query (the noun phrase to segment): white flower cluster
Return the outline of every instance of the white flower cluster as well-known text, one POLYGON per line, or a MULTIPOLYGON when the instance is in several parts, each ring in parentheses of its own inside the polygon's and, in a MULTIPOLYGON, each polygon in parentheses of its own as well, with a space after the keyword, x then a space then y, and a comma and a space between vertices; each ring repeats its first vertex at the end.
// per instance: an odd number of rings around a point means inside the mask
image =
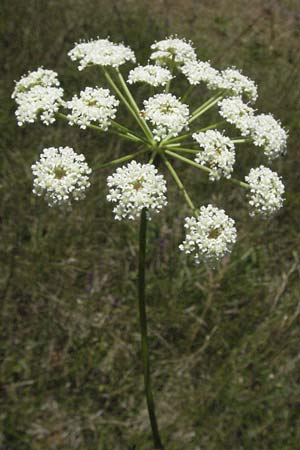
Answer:
POLYGON ((260 167, 251 169, 249 175, 245 177, 246 182, 250 185, 250 199, 249 203, 252 208, 250 214, 251 216, 260 215, 267 217, 273 214, 282 207, 283 203, 284 186, 280 178, 276 172, 274 172, 268 168, 261 165, 260 167))
POLYGON ((58 74, 51 70, 45 69, 41 67, 36 70, 28 73, 28 74, 22 76, 20 80, 16 84, 12 96, 14 100, 19 94, 27 92, 35 86, 50 87, 59 87, 60 84, 58 78, 58 74))
POLYGON ((240 96, 244 94, 247 98, 253 102, 255 102, 258 96, 257 91, 257 87, 253 80, 250 79, 244 75, 236 69, 231 68, 227 68, 221 72, 221 77, 217 80, 216 87, 227 90, 234 95, 240 96))
POLYGON ((218 102, 219 112, 222 117, 228 122, 236 126, 241 132, 242 136, 249 135, 251 126, 251 120, 254 115, 254 109, 244 103, 241 97, 237 96, 238 97, 232 97, 226 98, 218 102))
POLYGON ((162 175, 158 175, 157 170, 153 164, 141 164, 135 161, 133 161, 126 166, 118 168, 115 173, 107 178, 107 183, 109 188, 109 194, 106 196, 108 201, 116 204, 113 210, 116 220, 121 220, 127 218, 133 220, 138 219, 143 208, 147 208, 147 212, 149 219, 154 213, 158 213, 167 203, 165 192, 167 191, 165 179, 162 175))
POLYGON ((163 86, 172 79, 172 73, 167 69, 157 65, 151 65, 149 64, 145 66, 138 66, 129 72, 128 83, 131 84, 139 82, 143 82, 151 85, 155 87, 159 86, 163 86))
POLYGON ((233 166, 235 162, 235 154, 234 145, 230 138, 215 130, 209 130, 205 132, 195 133, 192 136, 199 144, 203 149, 203 151, 198 153, 195 158, 195 161, 199 164, 209 167, 211 170, 209 177, 212 181, 218 180, 223 176, 226 178, 230 178, 233 170, 233 166))
POLYGON ((171 36, 163 40, 158 41, 151 45, 151 48, 153 51, 150 58, 154 60, 158 63, 163 65, 169 63, 173 60, 178 64, 183 64, 188 60, 192 60, 196 59, 196 55, 195 51, 191 42, 184 39, 180 39, 175 36, 171 36))
POLYGON ((144 112, 145 118, 151 122, 155 127, 153 131, 155 139, 159 141, 168 136, 176 136, 184 129, 188 129, 189 110, 188 106, 179 101, 174 95, 167 93, 169 94, 157 94, 144 101, 144 112))
POLYGON ((207 207, 203 206, 200 208, 200 212, 197 218, 193 217, 186 217, 185 222, 186 236, 184 241, 178 248, 187 254, 193 255, 195 263, 198 264, 202 261, 214 266, 216 262, 231 252, 233 246, 236 241, 237 235, 234 220, 227 216, 224 210, 208 205, 207 207))
POLYGON ((82 70, 89 65, 111 66, 116 68, 128 61, 135 62, 136 60, 134 53, 130 48, 121 43, 117 44, 112 42, 107 39, 98 39, 85 42, 76 43, 75 46, 68 54, 73 61, 79 61, 79 65, 78 69, 82 70))
POLYGON ((84 129, 93 122, 97 124, 102 130, 107 130, 111 122, 111 120, 115 118, 117 109, 119 102, 110 92, 108 89, 87 87, 80 93, 79 98, 76 94, 71 100, 66 103, 68 109, 71 109, 71 113, 67 115, 70 125, 78 124, 80 128, 84 129))
POLYGON ((55 114, 63 103, 63 90, 59 86, 59 82, 56 73, 50 70, 40 68, 35 71, 31 72, 24 76, 17 82, 14 90, 12 96, 15 100, 18 106, 16 112, 17 122, 19 126, 22 126, 25 122, 32 123, 39 117, 44 124, 49 125, 55 121, 55 114))
POLYGON ((209 88, 213 88, 219 83, 220 77, 220 73, 209 64, 211 63, 207 62, 194 60, 187 60, 181 68, 182 73, 186 76, 188 80, 191 85, 197 85, 202 82, 206 83, 209 88))
POLYGON ((36 195, 40 196, 44 195, 50 207, 55 205, 62 206, 64 205, 71 206, 71 200, 78 200, 84 198, 86 189, 90 186, 89 177, 91 170, 85 161, 84 155, 75 153, 73 149, 69 147, 61 147, 57 148, 52 147, 44 149, 39 161, 32 165, 32 171, 34 176, 33 191, 36 195))
POLYGON ((274 159, 285 154, 286 152, 287 139, 288 135, 279 122, 270 114, 261 114, 252 118, 250 122, 250 132, 253 142, 256 146, 263 147, 264 153, 268 158, 270 160, 274 159))

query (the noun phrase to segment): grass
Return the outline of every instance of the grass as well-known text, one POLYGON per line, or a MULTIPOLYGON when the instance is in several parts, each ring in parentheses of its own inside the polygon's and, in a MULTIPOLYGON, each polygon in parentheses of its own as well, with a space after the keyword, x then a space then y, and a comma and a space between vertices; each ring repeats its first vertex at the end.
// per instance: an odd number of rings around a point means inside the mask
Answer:
MULTIPOLYGON (((1 99, 1 208, 0 275, 1 289, 0 448, 7 450, 97 450, 152 449, 146 406, 143 395, 142 368, 140 363, 136 287, 138 224, 114 222, 109 204, 105 201, 107 169, 98 172, 85 202, 76 206, 71 213, 59 213, 32 196, 31 166, 45 146, 68 145, 85 154, 90 163, 96 159, 103 162, 131 151, 131 146, 106 135, 102 137, 91 130, 84 132, 61 123, 49 128, 39 125, 17 128, 11 94, 14 79, 41 65, 57 70, 68 95, 86 85, 99 83, 97 71, 78 72, 66 55, 75 40, 110 34, 113 40, 123 40, 134 48, 141 62, 148 60, 146 50, 153 41, 174 32, 193 40, 202 58, 207 58, 220 67, 236 65, 258 82, 260 95, 258 106, 262 111, 272 111, 290 131, 288 156, 272 165, 283 175, 287 188, 285 208, 271 221, 249 220, 243 195, 239 189, 225 184, 207 184, 207 178, 192 168, 182 170, 182 177, 198 206, 211 201, 221 206, 237 221, 239 240, 230 259, 225 259, 217 270, 193 266, 177 249, 183 235, 182 222, 189 209, 178 198, 178 193, 168 176, 169 206, 149 227, 147 293, 154 390, 162 436, 168 450, 297 450, 300 438, 299 401, 299 275, 299 207, 298 158, 300 93, 299 68, 299 6, 296 1, 262 3, 226 0, 215 2, 136 2, 75 1, 27 2, 3 0, 1 20, 1 99)), ((243 145, 240 150, 236 173, 241 178, 254 163, 264 162, 257 150, 243 145)))

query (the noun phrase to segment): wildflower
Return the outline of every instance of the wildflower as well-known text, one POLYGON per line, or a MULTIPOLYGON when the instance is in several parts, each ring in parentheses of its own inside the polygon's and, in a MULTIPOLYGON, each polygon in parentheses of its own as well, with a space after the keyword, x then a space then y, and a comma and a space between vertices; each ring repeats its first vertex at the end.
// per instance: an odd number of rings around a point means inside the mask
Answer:
POLYGON ((50 87, 59 87, 60 83, 59 82, 57 73, 51 70, 45 69, 41 67, 34 71, 28 72, 28 74, 22 76, 20 80, 16 82, 15 88, 12 95, 12 98, 15 99, 17 98, 19 94, 25 93, 29 91, 35 86, 50 87))
POLYGON ((134 53, 130 48, 121 43, 117 44, 112 42, 107 39, 97 39, 86 42, 77 43, 74 47, 68 54, 73 61, 79 61, 79 65, 78 69, 82 70, 90 65, 110 66, 116 68, 129 61, 134 62, 136 61, 134 53))
POLYGON ((195 263, 198 264, 202 261, 213 266, 222 258, 231 252, 233 246, 236 241, 237 235, 236 229, 234 224, 234 220, 227 216, 224 210, 209 205, 206 207, 202 205, 198 217, 185 217, 185 223, 186 235, 185 239, 178 249, 193 256, 195 263))
POLYGON ((261 114, 252 118, 250 122, 250 129, 251 135, 253 142, 256 146, 263 147, 264 153, 270 161, 274 159, 285 154, 286 152, 287 138, 288 136, 286 131, 284 130, 279 121, 276 121, 274 117, 270 114, 261 114))
POLYGON ((32 165, 32 171, 34 176, 33 191, 37 196, 44 196, 50 207, 56 205, 61 206, 65 205, 70 207, 72 200, 80 200, 85 197, 85 190, 90 186, 89 177, 91 170, 85 161, 84 155, 75 153, 71 147, 61 147, 57 148, 51 147, 43 150, 39 161, 32 165))
POLYGON ((144 101, 144 112, 145 118, 151 122, 155 127, 153 131, 155 139, 159 141, 168 136, 176 136, 184 129, 188 128, 189 109, 187 105, 182 103, 172 94, 157 94, 144 101))
POLYGON ((174 36, 171 36, 163 40, 158 41, 151 45, 151 49, 154 50, 150 57, 158 63, 164 65, 173 61, 178 64, 182 64, 189 60, 196 60, 196 54, 192 42, 188 41, 184 39, 180 39, 174 36))
POLYGON ((217 80, 216 87, 227 90, 234 95, 245 95, 250 101, 255 102, 258 96, 257 91, 257 87, 253 80, 250 79, 244 75, 236 69, 231 68, 227 68, 221 72, 221 77, 217 80))
POLYGON ((280 178, 277 173, 262 165, 260 167, 251 169, 249 175, 245 177, 246 182, 250 185, 250 198, 249 202, 251 209, 250 214, 251 216, 260 215, 264 217, 270 216, 276 212, 282 207, 283 203, 284 186, 280 178))
POLYGON ((87 87, 80 93, 79 98, 76 94, 71 101, 68 101, 66 105, 68 109, 71 109, 71 113, 67 115, 70 125, 78 124, 80 128, 84 129, 93 122, 97 124, 102 130, 107 130, 111 122, 111 120, 115 118, 118 104, 119 106, 119 101, 112 95, 108 89, 87 87))
POLYGON ((127 218, 131 220, 138 219, 143 208, 147 208, 148 217, 151 218, 154 213, 158 213, 167 203, 165 194, 167 189, 165 180, 163 176, 158 174, 158 172, 154 165, 150 164, 143 164, 133 161, 128 165, 118 168, 115 173, 107 178, 107 182, 109 189, 109 194, 106 196, 108 201, 116 204, 113 210, 116 220, 121 220, 127 218))
POLYGON ((139 82, 143 82, 151 85, 155 87, 159 86, 163 86, 172 79, 172 74, 168 69, 161 67, 157 65, 149 65, 143 66, 138 66, 129 72, 128 83, 131 84, 139 82))
POLYGON ((205 132, 195 133, 191 136, 195 139, 203 149, 203 150, 196 155, 195 160, 198 164, 209 167, 211 170, 209 177, 212 181, 220 179, 223 175, 226 178, 230 178, 233 170, 233 166, 235 162, 235 151, 233 142, 227 137, 218 131, 214 130, 209 130, 205 132))
POLYGON ((62 96, 63 98, 63 92, 62 88, 56 87, 45 87, 40 85, 36 85, 26 92, 18 93, 15 99, 18 106, 16 112, 17 122, 19 126, 23 125, 26 122, 33 123, 40 117, 41 121, 47 126, 55 121, 55 114, 63 103, 62 96))
POLYGON ((226 98, 218 102, 219 112, 222 117, 228 122, 233 125, 241 131, 242 136, 246 136, 249 135, 251 126, 251 120, 254 115, 254 109, 249 106, 250 105, 245 104, 240 96, 232 97, 226 98))
POLYGON ((220 73, 215 69, 211 66, 209 62, 206 62, 194 60, 187 60, 181 68, 182 73, 186 76, 188 80, 191 85, 197 85, 202 82, 206 83, 210 87, 214 87, 218 82, 220 78, 220 73))

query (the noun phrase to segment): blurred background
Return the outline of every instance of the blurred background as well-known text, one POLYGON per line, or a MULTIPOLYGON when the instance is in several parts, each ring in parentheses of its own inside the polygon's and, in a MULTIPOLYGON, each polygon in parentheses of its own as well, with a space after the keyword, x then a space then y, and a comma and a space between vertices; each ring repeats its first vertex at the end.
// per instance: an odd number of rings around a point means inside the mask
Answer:
MULTIPOLYGON (((137 245, 138 224, 114 221, 110 205, 105 200, 108 169, 94 174, 92 186, 85 200, 66 213, 52 209, 31 194, 32 184, 31 166, 45 146, 69 146, 84 154, 91 165, 96 158, 104 162, 130 151, 130 145, 111 137, 57 123, 50 127, 39 124, 17 127, 14 115, 15 106, 10 97, 14 83, 23 73, 41 66, 57 71, 68 97, 86 85, 104 85, 96 68, 80 72, 66 54, 79 39, 110 36, 113 41, 123 41, 134 49, 139 62, 147 62, 150 44, 172 33, 192 40, 201 58, 222 69, 233 64, 259 84, 258 110, 272 112, 289 131, 288 156, 271 164, 283 176, 287 191, 285 206, 273 220, 250 220, 243 192, 227 183, 208 184, 206 176, 178 163, 187 187, 197 205, 212 203, 225 209, 237 222, 239 238, 232 255, 213 271, 202 265, 195 267, 177 250, 183 236, 183 219, 189 212, 169 177, 169 206, 149 225, 147 291, 154 391, 162 436, 168 450, 295 450, 300 448, 300 382, 299 323, 300 311, 299 276, 300 212, 299 171, 300 49, 300 1, 228 0, 121 0, 2 0, 0 12, 1 81, 0 124, 1 173, 0 248, 1 269, 0 414, 0 450, 128 450, 152 450, 151 438, 143 392, 142 368, 139 358, 139 336, 136 293, 137 245)), ((267 163, 258 148, 243 146, 239 150, 236 174, 241 179, 252 166, 267 163)), ((137 94, 141 98, 147 94, 141 89, 137 94)))

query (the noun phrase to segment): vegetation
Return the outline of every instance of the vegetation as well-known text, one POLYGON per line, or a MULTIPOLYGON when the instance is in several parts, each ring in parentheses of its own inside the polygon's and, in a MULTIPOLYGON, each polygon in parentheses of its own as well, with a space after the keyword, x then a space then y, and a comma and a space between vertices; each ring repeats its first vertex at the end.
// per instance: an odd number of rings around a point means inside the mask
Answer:
MULTIPOLYGON (((68 145, 85 154, 88 161, 116 159, 130 149, 130 145, 110 136, 68 127, 61 122, 49 128, 42 125, 18 127, 14 115, 15 106, 10 97, 15 79, 41 65, 57 71, 68 95, 88 84, 100 84, 96 69, 80 73, 67 56, 67 51, 81 38, 110 35, 113 41, 122 40, 135 49, 140 62, 147 62, 147 49, 154 40, 174 32, 193 40, 202 57, 221 67, 236 65, 257 82, 260 88, 258 106, 261 111, 272 112, 290 131, 288 156, 273 164, 273 168, 283 174, 287 190, 285 206, 272 221, 250 220, 240 190, 225 183, 212 186, 201 172, 192 177, 190 167, 186 172, 185 182, 198 205, 206 204, 209 198, 223 207, 238 223, 239 240, 232 255, 214 271, 204 266, 195 267, 177 251, 183 235, 182 223, 187 211, 169 177, 169 206, 150 224, 148 232, 149 246, 147 276, 147 295, 155 401, 162 435, 167 450, 297 450, 300 440, 300 381, 299 328, 300 306, 299 284, 300 204, 298 157, 300 97, 299 5, 296 0, 275 2, 221 0, 198 2, 190 0, 184 2, 79 0, 66 1, 2 0, 0 26, 2 54, 0 119, 1 179, 0 241, 1 287, 0 448, 6 450, 152 450, 151 437, 143 391, 136 293, 138 223, 115 222, 109 203, 105 202, 107 169, 97 173, 87 198, 70 212, 59 213, 32 195, 32 177, 30 167, 45 146, 68 145)), ((263 161, 259 150, 245 144, 237 171, 242 178, 250 164, 263 161)))

